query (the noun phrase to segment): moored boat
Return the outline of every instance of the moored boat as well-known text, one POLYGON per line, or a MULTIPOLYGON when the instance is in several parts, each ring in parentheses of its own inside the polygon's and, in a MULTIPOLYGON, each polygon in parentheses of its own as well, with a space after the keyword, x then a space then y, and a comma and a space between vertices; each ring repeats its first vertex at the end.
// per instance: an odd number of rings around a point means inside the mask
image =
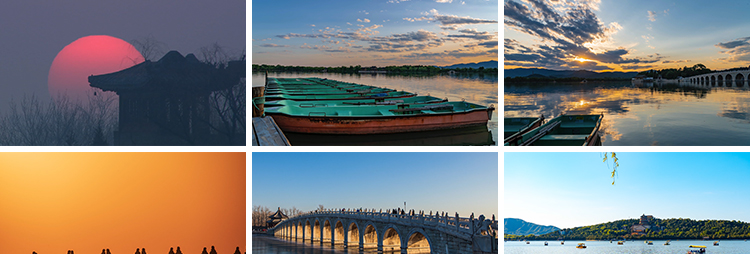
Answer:
POLYGON ((281 100, 270 102, 265 104, 265 107, 286 106, 309 107, 325 107, 348 106, 359 106, 382 105, 414 104, 427 104, 447 102, 449 100, 430 96, 413 96, 415 97, 401 98, 392 98, 384 99, 378 98, 354 100, 334 100, 312 101, 303 101, 281 100))
POLYGON ((307 101, 318 100, 333 100, 352 99, 352 100, 380 98, 384 99, 393 98, 400 98, 413 97, 417 95, 409 92, 400 91, 398 92, 372 93, 358 94, 360 93, 346 94, 324 95, 288 95, 284 94, 264 96, 266 101, 285 100, 307 101))
POLYGON ((563 114, 549 121, 541 126, 527 132, 520 138, 504 144, 507 146, 588 146, 601 145, 601 140, 598 134, 603 115, 565 115, 563 114))
POLYGON ((719 241, 716 241, 712 244, 715 246, 719 246, 719 241))
POLYGON ((578 243, 577 247, 575 248, 584 249, 582 248, 587 248, 585 244, 586 243, 578 243))
POLYGON ((622 245, 625 243, 623 241, 619 241, 618 240, 617 245, 622 245))
POLYGON ((288 132, 326 134, 371 134, 408 132, 458 128, 486 124, 491 117, 494 106, 487 107, 466 102, 444 102, 439 103, 419 105, 415 104, 364 106, 308 107, 283 106, 279 107, 270 107, 266 106, 265 111, 266 115, 271 115, 282 130, 288 132))
POLYGON ((504 118, 504 143, 512 142, 516 139, 521 138, 523 134, 533 129, 542 125, 544 121, 543 115, 538 117, 522 117, 504 118))
POLYGON ((662 245, 670 245, 670 240, 668 240, 662 245))
POLYGON ((548 242, 546 240, 544 243, 544 246, 548 246, 548 242))

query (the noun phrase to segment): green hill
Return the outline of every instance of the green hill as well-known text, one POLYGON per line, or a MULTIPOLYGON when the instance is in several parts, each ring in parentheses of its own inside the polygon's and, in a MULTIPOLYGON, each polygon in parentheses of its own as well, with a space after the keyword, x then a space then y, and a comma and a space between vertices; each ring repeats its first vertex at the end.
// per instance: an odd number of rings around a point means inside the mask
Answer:
POLYGON ((639 223, 639 219, 628 219, 581 227, 571 228, 540 235, 519 235, 505 234, 505 240, 517 240, 521 239, 534 240, 555 240, 559 239, 570 240, 597 240, 620 239, 624 238, 629 239, 650 239, 654 240, 663 239, 702 239, 706 237, 713 239, 746 239, 750 238, 750 223, 738 221, 718 220, 712 220, 672 219, 661 219, 655 218, 651 221, 650 229, 648 229, 642 234, 632 234, 631 227, 639 223))
POLYGON ((513 218, 504 218, 504 231, 506 234, 523 235, 533 234, 534 235, 544 234, 555 231, 560 230, 560 229, 554 226, 545 226, 527 222, 521 219, 513 218))

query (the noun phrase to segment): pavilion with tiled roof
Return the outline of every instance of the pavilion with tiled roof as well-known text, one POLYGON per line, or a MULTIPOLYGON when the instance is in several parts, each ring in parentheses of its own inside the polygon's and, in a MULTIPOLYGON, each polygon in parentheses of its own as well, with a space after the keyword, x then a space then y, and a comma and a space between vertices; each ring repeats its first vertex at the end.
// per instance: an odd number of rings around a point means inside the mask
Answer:
POLYGON ((230 88, 240 82, 240 78, 244 77, 245 67, 244 61, 232 61, 226 66, 217 66, 201 62, 191 53, 184 57, 177 51, 170 51, 158 61, 146 61, 118 72, 88 77, 90 86, 106 91, 114 91, 119 97, 119 125, 115 135, 115 145, 213 145, 208 123, 210 118, 209 96, 212 92, 230 88))

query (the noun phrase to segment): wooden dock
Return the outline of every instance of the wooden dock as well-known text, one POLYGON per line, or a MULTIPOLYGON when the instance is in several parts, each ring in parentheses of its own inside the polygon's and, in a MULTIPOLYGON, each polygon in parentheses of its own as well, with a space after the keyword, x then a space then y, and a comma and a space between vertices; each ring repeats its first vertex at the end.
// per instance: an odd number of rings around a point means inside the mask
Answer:
POLYGON ((271 116, 267 116, 263 117, 253 117, 252 130, 252 146, 290 146, 289 142, 282 131, 275 122, 271 116))

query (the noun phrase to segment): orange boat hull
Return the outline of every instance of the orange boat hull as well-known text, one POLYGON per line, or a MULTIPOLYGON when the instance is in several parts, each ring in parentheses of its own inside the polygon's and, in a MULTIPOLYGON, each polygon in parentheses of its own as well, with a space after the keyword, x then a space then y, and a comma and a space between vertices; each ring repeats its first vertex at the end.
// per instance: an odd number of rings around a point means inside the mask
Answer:
POLYGON ((468 112, 449 114, 427 114, 408 116, 370 117, 325 117, 291 116, 283 114, 271 114, 278 125, 285 132, 290 132, 320 134, 377 134, 411 132, 458 128, 486 124, 491 114, 491 110, 477 110, 468 112))

